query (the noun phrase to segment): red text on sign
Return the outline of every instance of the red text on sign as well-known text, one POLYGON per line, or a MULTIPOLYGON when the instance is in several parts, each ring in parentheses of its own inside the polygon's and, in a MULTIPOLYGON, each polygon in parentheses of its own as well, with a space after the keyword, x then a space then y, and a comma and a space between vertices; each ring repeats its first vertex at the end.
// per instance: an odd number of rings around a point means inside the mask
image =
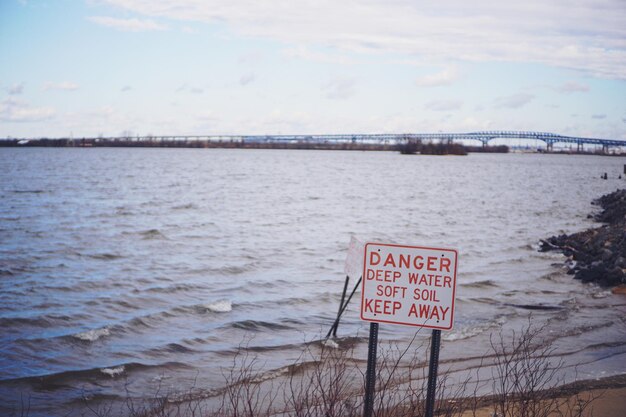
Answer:
MULTIPOLYGON (((430 256, 426 257, 426 262, 421 255, 413 256, 410 254, 401 254, 394 257, 394 253, 389 253, 384 260, 382 266, 386 267, 390 266, 396 268, 409 268, 412 266, 416 269, 420 270, 424 269, 424 265, 428 271, 442 271, 450 272, 451 260, 444 257, 430 256)), ((369 266, 376 266, 381 263, 382 259, 379 253, 375 252, 371 252, 369 266)))
POLYGON ((396 314, 397 310, 401 309, 402 305, 400 302, 396 301, 375 299, 366 299, 364 307, 365 307, 365 312, 370 312, 376 314, 392 315, 396 314))
POLYGON ((394 297, 394 298, 400 296, 403 298, 406 296, 407 287, 399 286, 386 285, 378 284, 377 287, 376 294, 377 296, 394 297))
POLYGON ((452 279, 450 276, 446 276, 430 274, 421 274, 413 273, 409 272, 409 283, 413 284, 430 286, 441 287, 446 287, 451 288, 452 283, 452 279))
POLYGON ((367 280, 372 280, 388 282, 394 282, 401 277, 401 271, 389 271, 381 270, 377 269, 377 270, 368 269, 366 276, 367 280))

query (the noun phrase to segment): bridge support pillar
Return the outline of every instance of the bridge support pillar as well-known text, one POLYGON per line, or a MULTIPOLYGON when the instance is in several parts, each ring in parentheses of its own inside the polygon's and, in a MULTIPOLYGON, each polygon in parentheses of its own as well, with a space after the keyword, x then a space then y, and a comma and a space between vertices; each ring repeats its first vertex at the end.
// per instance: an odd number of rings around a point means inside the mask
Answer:
POLYGON ((602 147, 602 153, 604 154, 608 154, 609 146, 605 144, 603 144, 602 147))
POLYGON ((578 142, 577 145, 577 152, 580 153, 584 150, 583 145, 583 143, 582 142, 578 142))
POLYGON ((548 152, 552 152, 553 150, 553 143, 551 142, 547 142, 547 150, 548 152))

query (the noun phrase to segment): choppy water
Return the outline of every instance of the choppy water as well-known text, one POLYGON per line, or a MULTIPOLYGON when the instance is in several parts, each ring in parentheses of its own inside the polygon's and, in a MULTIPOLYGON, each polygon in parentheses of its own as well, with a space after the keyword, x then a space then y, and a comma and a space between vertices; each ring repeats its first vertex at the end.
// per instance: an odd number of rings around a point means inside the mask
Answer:
MULTIPOLYGON (((405 156, 388 152, 184 149, 32 149, 0 149, 0 413, 13 409, 24 398, 30 398, 31 415, 55 413, 87 397, 115 398, 127 395, 151 395, 158 385, 183 389, 194 386, 209 390, 222 386, 222 368, 242 343, 265 360, 268 371, 295 361, 304 343, 324 336, 334 319, 343 287, 343 264, 351 235, 364 240, 450 247, 459 249, 459 272, 454 331, 444 333, 443 360, 485 353, 490 332, 522 326, 531 310, 534 322, 547 324, 546 333, 571 363, 578 364, 579 377, 592 378, 626 372, 626 299, 595 287, 582 285, 563 273, 561 255, 536 252, 538 239, 590 227, 591 200, 626 185, 626 180, 619 180, 626 158, 554 155, 470 155, 466 157, 405 156), (610 180, 599 178, 606 171, 610 180)), ((363 348, 368 327, 358 319, 358 304, 355 300, 341 323, 339 334, 363 348)), ((381 326, 380 339, 406 341, 416 332, 411 327, 381 326)))

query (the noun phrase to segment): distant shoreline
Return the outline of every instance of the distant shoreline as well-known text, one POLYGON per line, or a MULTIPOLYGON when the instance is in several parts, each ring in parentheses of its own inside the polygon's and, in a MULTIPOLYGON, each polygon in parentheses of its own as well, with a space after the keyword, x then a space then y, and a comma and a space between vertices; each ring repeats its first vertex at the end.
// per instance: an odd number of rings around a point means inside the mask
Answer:
POLYGON ((530 148, 523 150, 512 148, 505 145, 488 146, 475 146, 456 143, 426 143, 416 152, 403 152, 401 143, 332 142, 299 141, 295 142, 283 141, 259 142, 223 139, 225 140, 159 140, 149 141, 130 138, 126 139, 44 139, 0 139, 0 148, 31 148, 36 147, 53 148, 181 148, 204 149, 274 149, 297 150, 370 151, 400 152, 409 154, 434 155, 465 155, 469 153, 523 153, 546 154, 583 155, 616 156, 625 156, 619 153, 605 153, 598 150, 594 151, 577 151, 564 149, 550 150, 530 148))
MULTIPOLYGON (((286 149, 309 150, 336 150, 359 151, 400 151, 400 145, 395 143, 331 142, 322 143, 313 141, 281 142, 261 142, 230 140, 156 140, 152 141, 128 139, 10 139, 0 140, 0 147, 63 147, 84 148, 107 147, 158 148, 198 148, 239 149, 286 149)), ((420 154, 448 154, 487 153, 508 153, 510 149, 506 146, 471 146, 453 143, 430 144, 429 150, 423 150, 420 154)))

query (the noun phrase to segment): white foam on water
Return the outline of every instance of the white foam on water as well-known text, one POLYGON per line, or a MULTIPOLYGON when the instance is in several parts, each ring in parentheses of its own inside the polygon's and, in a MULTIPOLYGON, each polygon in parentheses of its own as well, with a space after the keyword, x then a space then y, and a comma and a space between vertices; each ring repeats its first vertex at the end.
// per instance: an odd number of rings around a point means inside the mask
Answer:
POLYGON ((123 365, 118 367, 110 368, 104 368, 100 370, 103 373, 113 378, 123 373, 125 369, 123 365))
POLYGON ((94 329, 72 335, 74 337, 81 340, 86 341, 92 342, 97 340, 103 337, 110 335, 110 330, 105 327, 98 329, 94 329))
POLYGON ((322 344, 327 347, 335 349, 338 349, 339 347, 338 343, 332 339, 327 339, 323 341, 322 340, 322 344))
POLYGON ((284 367, 271 371, 262 373, 251 379, 251 382, 256 383, 260 383, 268 380, 275 379, 282 376, 287 375, 289 371, 289 367, 284 367))
POLYGON ((463 327, 461 328, 456 328, 452 331, 442 336, 443 339, 447 341, 464 340, 478 335, 492 328, 497 327, 505 323, 507 320, 503 317, 498 317, 495 321, 482 323, 474 326, 463 327))
POLYGON ((598 288, 593 290, 591 296, 595 299, 599 299, 606 298, 612 295, 611 289, 607 290, 603 289, 598 287, 598 288))
POLYGON ((205 308, 213 312, 219 313, 223 313, 232 311, 232 302, 229 300, 221 300, 203 305, 205 308))

